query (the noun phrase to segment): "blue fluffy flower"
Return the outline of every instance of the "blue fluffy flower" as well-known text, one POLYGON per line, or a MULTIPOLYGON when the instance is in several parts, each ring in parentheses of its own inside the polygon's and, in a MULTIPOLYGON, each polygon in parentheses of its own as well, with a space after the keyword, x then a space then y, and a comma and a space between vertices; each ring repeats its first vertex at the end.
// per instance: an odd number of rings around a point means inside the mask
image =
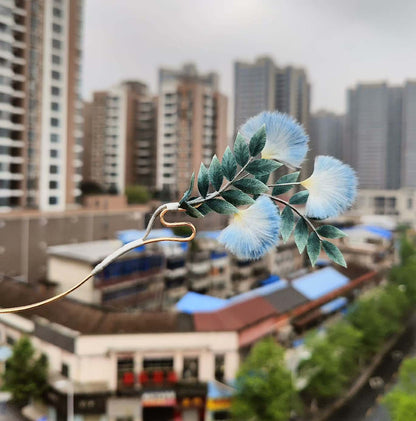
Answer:
POLYGON ((314 170, 311 176, 300 183, 310 192, 306 204, 306 215, 309 217, 322 219, 336 216, 343 212, 351 206, 355 199, 357 191, 357 178, 354 170, 348 165, 330 156, 318 156, 315 160, 314 170))
POLYGON ((257 199, 255 203, 246 209, 240 210, 234 215, 231 224, 222 231, 218 239, 225 247, 239 259, 252 260, 260 258, 270 250, 277 244, 278 240, 280 217, 278 210, 270 198, 262 196, 257 199))
POLYGON ((273 159, 298 168, 306 156, 308 149, 308 145, 309 139, 302 126, 289 116, 278 112, 263 112, 251 118, 240 127, 240 133, 249 140, 264 124, 266 128, 266 144, 261 154, 262 158, 269 159, 273 159))

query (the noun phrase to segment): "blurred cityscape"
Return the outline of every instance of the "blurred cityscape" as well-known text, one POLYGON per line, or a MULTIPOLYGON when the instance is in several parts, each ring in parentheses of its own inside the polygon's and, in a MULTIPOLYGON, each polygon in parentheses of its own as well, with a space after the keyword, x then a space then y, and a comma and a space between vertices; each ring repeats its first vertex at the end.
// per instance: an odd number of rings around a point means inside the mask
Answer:
MULTIPOLYGON (((310 112, 312 88, 306 67, 278 64, 272 56, 251 57, 249 61, 233 61, 234 97, 229 99, 221 90, 219 73, 199 71, 197 63, 178 63, 175 68, 159 67, 156 93, 141 79, 118 80, 84 100, 81 96, 83 27, 84 0, 0 0, 0 308, 30 304, 64 291, 86 276, 101 260, 127 242, 141 237, 152 213, 161 202, 179 199, 202 162, 208 166, 214 153, 221 158, 227 146, 231 146, 241 124, 264 109, 288 113, 304 126, 310 137, 310 149, 303 175, 310 175, 316 155, 331 155, 349 164, 358 172, 359 194, 353 209, 329 222, 349 235, 335 240, 349 267, 334 266, 322 251, 315 268, 299 250, 292 236, 259 261, 240 261, 230 254, 216 240, 228 217, 215 215, 196 221, 198 235, 190 244, 164 243, 143 246, 117 260, 66 299, 18 314, 0 314, 0 372, 8 372, 20 348, 45 357, 46 377, 33 387, 42 393, 28 392, 18 400, 7 375, 2 377, 5 391, 0 393, 0 420, 96 421, 313 420, 395 420, 375 400, 396 372, 404 355, 415 355, 416 321, 411 317, 414 271, 409 275, 389 275, 391 267, 411 271, 399 249, 406 235, 411 236, 416 220, 416 81, 410 79, 400 85, 371 81, 346 89, 346 114, 324 110, 310 112), (354 357, 354 379, 343 380, 341 390, 322 391, 303 370, 314 357, 311 335, 328 337, 347 320, 365 338, 377 336, 373 331, 359 330, 359 305, 383 294, 402 300, 397 311, 378 306, 376 315, 390 330, 377 330, 379 341, 367 354, 354 357), (283 348, 285 367, 304 407, 289 407, 289 416, 256 418, 232 416, 234 401, 238 402, 238 379, 256 344, 267 344, 263 339, 271 338, 283 348), (336 400, 353 387, 360 391, 356 406, 336 400), (350 409, 336 412, 342 405, 351 405, 350 409)), ((182 236, 183 232, 157 228, 152 236, 182 236)))

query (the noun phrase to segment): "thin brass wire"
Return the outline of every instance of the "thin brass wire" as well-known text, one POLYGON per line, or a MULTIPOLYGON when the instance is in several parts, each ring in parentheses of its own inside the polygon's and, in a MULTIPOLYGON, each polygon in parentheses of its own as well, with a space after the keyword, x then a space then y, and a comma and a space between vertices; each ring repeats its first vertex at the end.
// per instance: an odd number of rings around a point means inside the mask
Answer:
MULTIPOLYGON (((61 293, 49 298, 42 301, 27 305, 15 307, 5 308, 0 309, 0 314, 21 312, 27 310, 40 307, 49 304, 58 300, 66 296, 74 291, 80 287, 90 279, 95 274, 91 273, 83 279, 78 283, 69 289, 61 293)), ((187 242, 191 241, 195 238, 196 234, 196 230, 195 226, 191 223, 187 222, 169 222, 164 219, 164 217, 168 211, 168 209, 164 209, 161 213, 159 217, 162 225, 168 228, 181 227, 188 226, 192 231, 190 236, 181 238, 173 237, 164 237, 145 240, 143 241, 142 245, 146 245, 163 241, 182 242, 187 242)), ((182 211, 182 208, 177 210, 182 211)))

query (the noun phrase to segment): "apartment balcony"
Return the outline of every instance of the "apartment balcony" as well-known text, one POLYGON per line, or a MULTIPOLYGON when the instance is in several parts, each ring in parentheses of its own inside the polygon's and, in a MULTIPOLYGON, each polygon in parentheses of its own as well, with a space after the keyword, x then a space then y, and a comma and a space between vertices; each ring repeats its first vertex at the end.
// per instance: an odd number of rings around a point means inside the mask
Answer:
POLYGON ((0 197, 22 197, 23 195, 23 191, 20 189, 1 189, 0 187, 0 197))
POLYGON ((190 279, 189 284, 190 288, 193 290, 200 292, 208 291, 211 287, 212 281, 208 276, 206 277, 200 277, 192 279, 190 279))
POLYGON ((178 383, 178 377, 175 371, 171 370, 156 369, 154 370, 145 370, 139 373, 131 371, 119 373, 118 382, 118 391, 120 394, 131 395, 138 393, 144 389, 154 390, 167 388, 171 389, 178 383))
POLYGON ((188 266, 189 271, 193 274, 198 275, 205 275, 209 273, 211 266, 211 262, 209 261, 203 261, 199 262, 189 262, 187 266, 188 266))

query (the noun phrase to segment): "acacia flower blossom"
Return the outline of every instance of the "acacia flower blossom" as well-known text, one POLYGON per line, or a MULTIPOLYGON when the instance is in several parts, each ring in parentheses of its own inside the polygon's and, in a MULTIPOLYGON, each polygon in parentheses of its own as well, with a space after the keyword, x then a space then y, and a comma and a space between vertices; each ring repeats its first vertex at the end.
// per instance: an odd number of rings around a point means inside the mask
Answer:
POLYGON ((265 159, 273 159, 290 165, 294 167, 299 167, 305 157, 308 150, 308 145, 309 139, 302 126, 289 116, 278 112, 263 112, 251 118, 240 127, 240 133, 249 140, 264 124, 266 129, 266 144, 260 156, 265 159))
POLYGON ((354 170, 348 165, 330 156, 319 156, 315 158, 314 170, 311 176, 300 183, 305 188, 310 192, 306 204, 306 216, 314 218, 322 219, 336 216, 343 212, 351 206, 355 200, 357 189, 357 178, 354 170))
POLYGON ((231 224, 222 231, 218 239, 225 247, 239 259, 250 260, 258 259, 268 252, 271 248, 277 244, 278 240, 280 217, 278 210, 271 199, 264 196, 260 196, 253 205, 234 214, 231 224))

